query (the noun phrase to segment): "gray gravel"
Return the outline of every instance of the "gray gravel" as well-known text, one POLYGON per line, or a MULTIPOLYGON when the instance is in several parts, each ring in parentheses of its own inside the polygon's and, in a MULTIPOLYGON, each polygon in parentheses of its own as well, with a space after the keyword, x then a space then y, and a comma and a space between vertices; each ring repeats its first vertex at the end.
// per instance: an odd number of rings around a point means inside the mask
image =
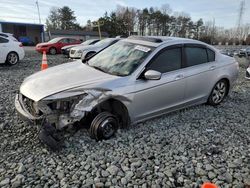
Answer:
MULTIPOLYGON (((41 144, 37 138, 37 127, 22 122, 18 117, 14 107, 14 97, 21 83, 25 77, 39 70, 42 56, 29 50, 23 61, 16 66, 11 67, 5 66, 0 66, 0 141, 0 187, 89 187, 199 187, 203 182, 210 181, 222 187, 243 187, 250 184, 250 95, 250 83, 244 79, 245 70, 241 67, 240 78, 232 93, 223 104, 217 107, 202 105, 172 113, 137 125, 124 130, 119 130, 115 137, 106 141, 97 142, 89 137, 86 130, 72 131, 65 132, 65 147, 57 153, 51 151, 41 144)), ((48 56, 50 67, 67 61, 60 55, 55 56, 48 56)))

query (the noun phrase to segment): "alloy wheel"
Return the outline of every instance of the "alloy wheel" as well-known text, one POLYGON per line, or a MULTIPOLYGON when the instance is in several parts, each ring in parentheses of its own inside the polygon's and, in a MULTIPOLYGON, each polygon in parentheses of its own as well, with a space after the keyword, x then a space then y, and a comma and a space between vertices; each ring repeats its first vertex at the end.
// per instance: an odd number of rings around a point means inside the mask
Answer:
POLYGON ((14 65, 18 62, 18 57, 16 53, 10 53, 8 56, 7 60, 9 64, 14 65))
POLYGON ((212 94, 212 99, 215 104, 219 104, 224 98, 226 94, 226 86, 225 82, 221 81, 222 82, 218 82, 214 88, 212 94))

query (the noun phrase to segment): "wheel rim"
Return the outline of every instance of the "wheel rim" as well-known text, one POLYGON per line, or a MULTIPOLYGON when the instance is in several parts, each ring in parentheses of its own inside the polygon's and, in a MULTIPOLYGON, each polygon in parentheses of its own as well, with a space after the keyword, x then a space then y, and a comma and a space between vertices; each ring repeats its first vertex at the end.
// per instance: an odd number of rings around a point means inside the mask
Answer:
POLYGON ((54 55, 55 53, 56 55, 56 51, 53 47, 51 50, 50 48, 50 53, 54 55))
POLYGON ((217 104, 221 102, 224 98, 226 93, 226 84, 224 82, 220 82, 218 83, 217 83, 212 93, 212 98, 213 102, 217 104))
POLYGON ((115 132, 114 125, 113 126, 114 121, 113 123, 113 118, 110 118, 106 120, 101 124, 102 132, 104 138, 108 138, 112 136, 115 132))
POLYGON ((18 59, 17 55, 14 53, 10 53, 8 56, 8 61, 9 63, 14 65, 15 64, 17 63, 18 59))

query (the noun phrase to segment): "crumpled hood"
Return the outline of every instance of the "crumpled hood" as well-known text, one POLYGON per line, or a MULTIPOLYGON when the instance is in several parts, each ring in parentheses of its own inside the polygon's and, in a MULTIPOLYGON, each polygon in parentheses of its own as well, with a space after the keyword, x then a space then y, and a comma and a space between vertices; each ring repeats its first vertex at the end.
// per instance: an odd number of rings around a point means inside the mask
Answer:
POLYGON ((20 92, 27 97, 35 101, 38 101, 53 94, 61 92, 70 89, 82 86, 91 87, 104 83, 106 81, 111 80, 117 78, 116 76, 110 75, 97 70, 89 66, 84 64, 80 61, 77 61, 68 63, 53 67, 43 71, 41 71, 30 76, 25 79, 20 88, 20 92))

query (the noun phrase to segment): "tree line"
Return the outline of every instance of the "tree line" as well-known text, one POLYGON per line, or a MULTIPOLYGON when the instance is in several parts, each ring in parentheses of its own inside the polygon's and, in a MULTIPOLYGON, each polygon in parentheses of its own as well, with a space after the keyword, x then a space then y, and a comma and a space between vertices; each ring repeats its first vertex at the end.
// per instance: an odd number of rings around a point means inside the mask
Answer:
POLYGON ((153 36, 159 36, 157 35, 191 38, 203 41, 210 44, 250 44, 250 25, 245 25, 238 28, 225 29, 220 27, 215 26, 215 21, 206 22, 204 23, 202 18, 196 21, 192 20, 189 14, 184 12, 174 12, 168 4, 165 4, 160 7, 153 7, 141 9, 130 7, 118 6, 115 10, 109 13, 107 11, 103 16, 96 20, 88 20, 86 25, 82 28, 76 21, 76 17, 73 11, 69 7, 65 6, 61 8, 52 8, 46 22, 46 26, 47 30, 56 29, 67 29, 93 31, 97 31, 97 27, 93 27, 92 21, 96 21, 102 23, 101 30, 107 32, 110 37, 136 35, 146 36, 144 35, 153 36))

